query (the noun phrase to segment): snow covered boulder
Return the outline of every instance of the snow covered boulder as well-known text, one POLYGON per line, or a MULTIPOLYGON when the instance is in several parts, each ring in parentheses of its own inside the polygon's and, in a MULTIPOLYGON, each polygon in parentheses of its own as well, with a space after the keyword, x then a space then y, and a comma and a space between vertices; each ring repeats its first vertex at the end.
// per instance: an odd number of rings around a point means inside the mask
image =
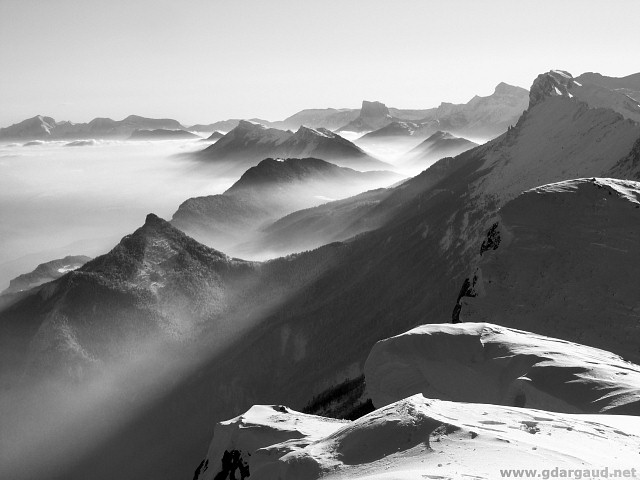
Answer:
POLYGON ((397 336, 380 341, 373 348, 365 364, 365 373, 367 388, 375 406, 380 407, 420 392, 428 398, 544 409, 550 411, 574 413, 610 413, 640 415, 640 367, 609 352, 570 342, 485 323, 424 325, 397 336))
POLYGON ((219 472, 220 455, 238 448, 244 449, 251 477, 262 480, 371 479, 401 479, 406 480, 430 478, 452 479, 457 478, 492 479, 504 477, 508 471, 519 470, 537 470, 532 476, 538 478, 552 478, 551 472, 581 471, 610 470, 630 471, 638 466, 640 437, 640 418, 631 416, 562 414, 530 409, 482 404, 469 404, 427 399, 420 395, 416 395, 377 410, 352 422, 339 422, 294 412, 282 407, 254 407, 241 417, 218 425, 209 453, 196 475, 197 479, 248 478, 236 472, 234 478, 219 472))
MULTIPOLYGON (((280 405, 255 405, 244 414, 227 421, 218 423, 214 430, 214 437, 204 461, 199 467, 197 478, 209 480, 228 477, 224 475, 225 469, 229 473, 235 469, 236 479, 245 478, 247 472, 254 478, 267 478, 257 472, 280 468, 274 464, 284 454, 296 451, 344 426, 349 421, 344 421, 300 413, 280 405)), ((304 470, 317 471, 317 467, 312 461, 310 465, 300 466, 304 470)))

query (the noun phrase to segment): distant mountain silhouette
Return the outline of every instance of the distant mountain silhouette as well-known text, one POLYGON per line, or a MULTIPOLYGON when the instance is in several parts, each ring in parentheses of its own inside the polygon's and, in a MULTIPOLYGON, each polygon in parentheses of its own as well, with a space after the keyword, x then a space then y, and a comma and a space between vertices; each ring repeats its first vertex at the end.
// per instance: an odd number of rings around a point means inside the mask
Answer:
POLYGON ((178 130, 185 128, 178 121, 170 119, 157 119, 147 118, 135 115, 131 115, 120 121, 116 121, 108 118, 96 118, 87 123, 57 122, 52 118, 39 115, 8 127, 0 129, 0 139, 9 140, 42 139, 48 140, 82 138, 118 138, 123 139, 129 137, 135 130, 144 129, 151 130, 155 129, 178 130))
POLYGON ((292 158, 280 161, 268 158, 246 171, 238 181, 222 194, 188 199, 180 205, 172 220, 172 224, 203 242, 230 250, 235 244, 247 241, 260 227, 294 211, 323 203, 335 197, 343 197, 358 193, 374 185, 389 185, 399 180, 402 176, 386 171, 361 172, 337 166, 316 158, 292 158))
POLYGON ((132 132, 128 140, 156 140, 179 139, 191 139, 202 138, 188 131, 182 129, 178 130, 156 129, 152 130, 137 129, 132 132))
POLYGON ((61 277, 68 272, 79 268, 86 263, 91 260, 91 257, 81 256, 67 256, 61 259, 52 260, 38 265, 33 271, 21 275, 11 280, 8 288, 2 292, 3 295, 27 290, 61 277))
POLYGON ((426 168, 434 162, 442 158, 455 156, 478 145, 478 144, 463 138, 455 136, 447 132, 437 131, 413 149, 406 154, 404 165, 408 167, 413 167, 422 170, 426 168))
POLYGON ((372 132, 360 138, 362 142, 399 140, 403 137, 427 137, 439 129, 476 138, 492 138, 502 133, 515 123, 528 105, 528 90, 501 82, 496 87, 493 94, 486 97, 475 96, 465 104, 455 104, 443 102, 439 107, 415 112, 423 115, 419 118, 405 119, 390 115, 396 111, 377 106, 369 109, 366 116, 340 128, 340 131, 372 132))
POLYGON ((347 131, 360 132, 376 130, 386 126, 397 119, 391 116, 387 107, 382 102, 377 102, 363 101, 361 109, 358 117, 345 125, 339 128, 338 131, 347 131))
POLYGON ((319 158, 346 167, 371 170, 388 168, 389 165, 369 156, 353 143, 326 129, 312 129, 305 127, 300 127, 295 133, 271 128, 245 121, 241 121, 238 126, 215 143, 196 155, 211 164, 217 164, 229 171, 243 171, 255 165, 261 160, 268 157, 278 158, 307 157, 319 158))

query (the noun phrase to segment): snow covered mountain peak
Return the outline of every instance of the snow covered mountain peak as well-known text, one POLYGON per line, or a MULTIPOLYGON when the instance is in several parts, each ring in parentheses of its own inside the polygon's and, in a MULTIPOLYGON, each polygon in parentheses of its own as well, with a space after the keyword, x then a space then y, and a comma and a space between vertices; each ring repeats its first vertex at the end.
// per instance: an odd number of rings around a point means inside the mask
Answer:
POLYGON ((552 96, 565 96, 571 98, 573 95, 569 91, 570 87, 576 85, 571 74, 565 71, 559 70, 552 70, 548 72, 541 74, 535 79, 530 90, 530 98, 529 109, 541 102, 546 98, 552 96))

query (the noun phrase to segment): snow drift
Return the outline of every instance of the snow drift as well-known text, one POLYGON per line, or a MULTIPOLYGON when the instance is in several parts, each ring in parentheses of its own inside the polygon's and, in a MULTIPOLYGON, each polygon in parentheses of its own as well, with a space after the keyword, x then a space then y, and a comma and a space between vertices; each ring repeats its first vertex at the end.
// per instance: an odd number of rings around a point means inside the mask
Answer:
POLYGON ((400 335, 380 341, 373 348, 365 364, 367 388, 375 406, 380 407, 419 392, 428 397, 454 401, 474 402, 535 408, 568 413, 611 413, 640 415, 640 367, 609 352, 562 340, 486 323, 423 325, 400 335))
POLYGON ((501 469, 536 469, 541 477, 557 468, 570 469, 629 469, 637 467, 640 418, 631 416, 587 415, 562 414, 523 408, 452 402, 428 399, 418 394, 380 409, 352 422, 337 421, 299 413, 282 406, 254 406, 243 415, 217 425, 206 459, 199 466, 194 477, 199 480, 225 479, 235 466, 236 478, 247 478, 245 473, 262 480, 276 479, 307 480, 322 478, 401 479, 444 479, 459 478, 492 479, 501 477, 501 469))

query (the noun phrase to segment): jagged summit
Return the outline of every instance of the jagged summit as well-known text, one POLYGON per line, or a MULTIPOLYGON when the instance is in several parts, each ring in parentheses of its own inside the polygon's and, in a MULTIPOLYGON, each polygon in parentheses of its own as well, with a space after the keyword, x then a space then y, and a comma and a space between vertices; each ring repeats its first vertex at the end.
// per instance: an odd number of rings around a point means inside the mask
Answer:
POLYGON ((529 109, 541 103, 545 98, 557 96, 572 98, 586 104, 591 108, 608 108, 617 112, 626 118, 640 122, 640 78, 633 75, 622 78, 605 77, 599 74, 590 73, 574 78, 569 72, 561 70, 552 70, 538 76, 531 87, 529 109))
POLYGON ((553 70, 539 75, 534 81, 530 90, 530 99, 529 108, 533 107, 541 102, 546 98, 550 96, 562 96, 573 97, 569 92, 569 88, 577 84, 570 73, 562 70, 553 70))

